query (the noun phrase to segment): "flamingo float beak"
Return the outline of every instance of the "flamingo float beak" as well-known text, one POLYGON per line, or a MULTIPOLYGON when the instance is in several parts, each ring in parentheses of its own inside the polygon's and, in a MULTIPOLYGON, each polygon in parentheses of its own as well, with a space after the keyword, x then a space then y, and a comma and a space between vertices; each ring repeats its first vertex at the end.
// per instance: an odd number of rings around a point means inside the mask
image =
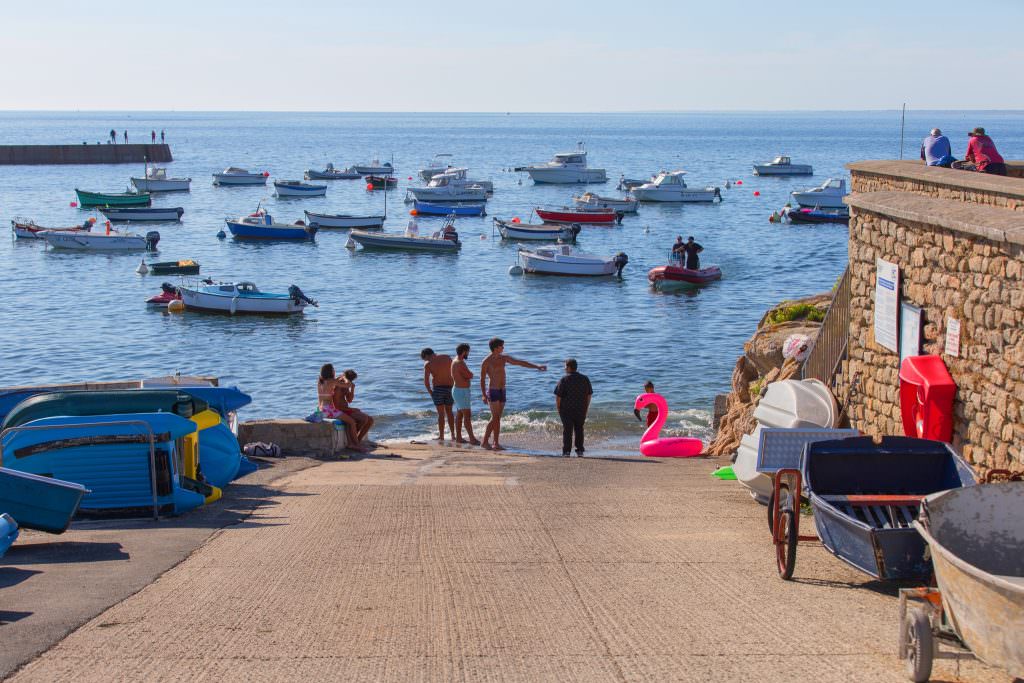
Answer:
POLYGON ((642 422, 641 414, 639 409, 635 408, 633 412, 637 419, 637 420, 642 422))

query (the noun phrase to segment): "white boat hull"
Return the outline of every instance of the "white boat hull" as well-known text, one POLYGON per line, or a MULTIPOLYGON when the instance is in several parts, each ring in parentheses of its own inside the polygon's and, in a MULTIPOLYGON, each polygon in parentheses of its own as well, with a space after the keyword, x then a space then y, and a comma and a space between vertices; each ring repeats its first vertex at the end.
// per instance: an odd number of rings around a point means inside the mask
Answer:
POLYGON ((461 243, 444 239, 424 237, 413 237, 404 235, 388 234, 372 234, 354 230, 349 237, 365 248, 385 249, 410 251, 429 251, 443 253, 457 253, 461 247, 461 243))
POLYGON ((601 183, 607 182, 607 177, 605 169, 552 168, 536 167, 526 167, 526 171, 535 184, 578 184, 601 183))
POLYGON ((791 195, 794 201, 802 207, 809 208, 819 207, 824 208, 844 208, 847 206, 842 202, 843 196, 830 194, 819 192, 793 192, 791 195))
POLYGON ((595 196, 590 198, 574 197, 574 203, 578 206, 583 208, 600 209, 613 209, 616 211, 629 214, 637 213, 638 207, 638 201, 627 199, 618 199, 595 196))
POLYGON ((511 241, 554 241, 560 239, 572 242, 575 238, 575 232, 571 226, 553 226, 549 229, 528 228, 516 227, 512 224, 506 223, 499 226, 499 231, 503 239, 511 241))
POLYGON ((593 258, 557 255, 553 257, 540 256, 532 252, 521 250, 518 255, 519 263, 523 270, 529 273, 571 276, 603 276, 615 274, 616 268, 613 260, 605 261, 593 258))
POLYGON ((302 312, 306 304, 287 297, 265 297, 253 298, 241 296, 222 296, 179 287, 185 308, 233 314, 293 314, 302 312))
POLYGON ((766 164, 761 165, 753 165, 753 171, 754 175, 763 176, 779 176, 802 175, 813 175, 813 166, 802 164, 778 165, 766 164))
POLYGON ((681 190, 674 189, 668 190, 657 188, 636 187, 631 191, 638 201, 649 202, 684 203, 713 202, 719 195, 715 188, 694 189, 688 188, 681 190))
POLYGON ((456 187, 450 186, 436 188, 427 187, 413 188, 408 188, 408 192, 417 200, 421 201, 460 202, 479 202, 487 200, 487 190, 481 186, 456 187))
POLYGON ((301 187, 295 187, 280 185, 275 185, 276 194, 280 197, 321 197, 326 195, 327 186, 301 187))
POLYGON ((260 174, 237 175, 231 174, 213 174, 214 182, 215 185, 228 186, 266 185, 267 177, 260 174))
POLYGON ((179 179, 154 179, 131 177, 130 179, 133 186, 140 192, 167 192, 190 191, 191 178, 179 179))
POLYGON ((107 235, 103 233, 81 233, 73 234, 44 231, 38 234, 51 248, 84 251, 97 251, 116 252, 143 251, 147 250, 147 243, 145 237, 136 235, 107 235))
POLYGON ((316 224, 321 228, 343 228, 366 229, 378 229, 382 228, 385 220, 385 216, 363 216, 333 215, 313 214, 307 211, 305 213, 307 221, 310 225, 316 224))

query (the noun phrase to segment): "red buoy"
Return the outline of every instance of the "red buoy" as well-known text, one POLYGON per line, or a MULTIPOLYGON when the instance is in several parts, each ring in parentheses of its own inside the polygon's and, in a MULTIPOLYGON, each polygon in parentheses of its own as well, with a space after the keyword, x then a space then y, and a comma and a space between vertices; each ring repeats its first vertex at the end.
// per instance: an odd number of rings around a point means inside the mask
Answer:
POLYGON ((737 180, 736 183, 738 185, 742 185, 743 183, 743 181, 741 180, 737 180))
POLYGON ((71 201, 70 203, 70 207, 72 208, 76 208, 78 205, 76 201, 71 201))
POLYGON ((760 192, 758 191, 754 191, 754 196, 760 196, 760 192))
POLYGON ((366 186, 366 190, 370 191, 374 190, 374 186, 372 183, 368 183, 366 186))
POLYGON ((409 211, 409 215, 413 216, 417 216, 418 214, 418 210, 414 208, 409 211))
POLYGON ((269 177, 270 175, 268 171, 264 171, 263 174, 264 177, 269 177))
POLYGON ((514 217, 511 222, 517 224, 521 222, 519 217, 514 217))

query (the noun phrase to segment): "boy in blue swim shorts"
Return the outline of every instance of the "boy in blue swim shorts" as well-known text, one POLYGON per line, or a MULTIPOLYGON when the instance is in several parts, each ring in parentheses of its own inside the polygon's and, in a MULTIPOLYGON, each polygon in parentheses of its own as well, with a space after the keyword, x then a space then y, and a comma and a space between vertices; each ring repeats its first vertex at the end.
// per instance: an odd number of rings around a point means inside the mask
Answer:
POLYGON ((464 426, 470 444, 476 445, 480 443, 473 434, 470 392, 470 384, 474 375, 468 366, 467 362, 470 350, 470 344, 462 343, 456 347, 456 357, 452 364, 451 369, 454 382, 453 392, 455 415, 455 443, 463 443, 467 442, 462 438, 462 431, 464 426))

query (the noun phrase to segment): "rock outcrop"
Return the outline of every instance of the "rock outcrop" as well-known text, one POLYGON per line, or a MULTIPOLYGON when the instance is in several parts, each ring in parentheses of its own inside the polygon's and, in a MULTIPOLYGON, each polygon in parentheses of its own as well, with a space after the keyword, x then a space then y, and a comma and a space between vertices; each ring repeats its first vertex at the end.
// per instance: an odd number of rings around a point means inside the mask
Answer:
POLYGON ((813 341, 818 335, 820 323, 807 317, 775 323, 775 319, 786 318, 789 311, 805 310, 817 313, 811 317, 818 317, 826 310, 831 300, 831 294, 822 294, 798 300, 782 302, 765 314, 753 336, 744 345, 744 353, 738 359, 732 375, 731 391, 728 397, 725 415, 721 418, 715 438, 706 451, 711 456, 731 455, 738 447, 742 436, 752 431, 756 425, 753 412, 768 383, 793 378, 799 374, 800 365, 797 361, 783 358, 783 344, 793 334, 803 334, 813 341))

